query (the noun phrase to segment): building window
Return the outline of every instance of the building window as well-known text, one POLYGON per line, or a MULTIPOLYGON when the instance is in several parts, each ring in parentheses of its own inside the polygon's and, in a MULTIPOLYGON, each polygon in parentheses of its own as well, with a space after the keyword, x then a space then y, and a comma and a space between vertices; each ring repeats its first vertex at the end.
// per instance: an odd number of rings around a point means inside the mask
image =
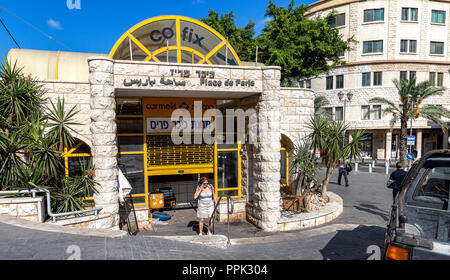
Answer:
POLYGON ((407 79, 407 71, 400 71, 400 80, 407 79))
POLYGON ((324 108, 325 114, 327 116, 332 117, 333 113, 332 111, 332 107, 327 107, 329 108, 324 108))
POLYGON ((309 80, 306 80, 306 88, 311 89, 311 79, 307 79, 309 80))
POLYGON ((344 76, 342 75, 337 75, 336 78, 336 89, 340 89, 344 88, 344 76))
POLYGON ((378 40, 374 41, 364 41, 363 44, 363 52, 364 54, 369 53, 382 53, 383 51, 383 41, 381 40, 378 40))
POLYGON ((436 73, 434 72, 430 72, 429 75, 429 81, 430 85, 435 86, 436 84, 436 73))
POLYGON ((372 9, 364 10, 364 22, 370 22, 383 21, 384 19, 384 8, 380 8, 382 9, 372 9))
POLYGON ((366 73, 362 73, 362 86, 370 86, 371 84, 371 73, 369 72, 364 72, 366 73))
POLYGON ((418 9, 416 8, 402 8, 402 21, 417 21, 417 15, 418 9))
POLYGON ((417 45, 417 40, 401 40, 400 48, 400 52, 403 53, 416 53, 417 45))
POLYGON ((304 82, 302 79, 299 83, 299 87, 302 88, 304 88, 304 82))
POLYGON ((371 113, 370 111, 373 120, 380 120, 381 118, 381 105, 373 105, 372 108, 371 113))
POLYGON ((370 106, 366 105, 362 105, 364 106, 361 106, 361 119, 364 120, 370 120, 370 106))
POLYGON ((431 22, 434 23, 445 24, 445 11, 433 10, 432 9, 432 13, 431 22))
POLYGON ((443 42, 432 42, 434 41, 430 42, 430 54, 443 54, 444 44, 443 42))
POLYGON ((345 26, 345 13, 340 13, 342 14, 338 14, 335 19, 332 20, 328 23, 332 26, 338 27, 343 26, 345 26))
POLYGON ((343 119, 343 107, 336 107, 335 110, 335 120, 338 121, 342 121, 343 119))
POLYGON ((411 80, 416 78, 416 71, 410 71, 409 75, 409 79, 411 80))
POLYGON ((345 55, 345 51, 340 51, 342 52, 338 52, 337 56, 340 57, 344 57, 345 55))
POLYGON ((381 85, 382 85, 382 72, 374 72, 373 75, 373 84, 374 86, 381 85))
POLYGON ((444 74, 445 73, 439 72, 437 74, 437 86, 443 86, 443 82, 444 74))
POLYGON ((328 90, 333 89, 333 76, 330 76, 326 77, 326 89, 328 90))

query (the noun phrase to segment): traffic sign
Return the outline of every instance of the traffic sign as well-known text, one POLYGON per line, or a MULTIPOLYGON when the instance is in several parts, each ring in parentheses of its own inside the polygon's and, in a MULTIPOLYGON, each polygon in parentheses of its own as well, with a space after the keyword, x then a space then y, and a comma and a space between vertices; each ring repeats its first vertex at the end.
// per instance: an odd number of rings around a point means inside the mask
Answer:
POLYGON ((407 153, 406 158, 410 160, 413 160, 414 158, 414 154, 412 153, 407 153))
POLYGON ((415 145, 415 136, 408 136, 407 139, 407 145, 415 145))

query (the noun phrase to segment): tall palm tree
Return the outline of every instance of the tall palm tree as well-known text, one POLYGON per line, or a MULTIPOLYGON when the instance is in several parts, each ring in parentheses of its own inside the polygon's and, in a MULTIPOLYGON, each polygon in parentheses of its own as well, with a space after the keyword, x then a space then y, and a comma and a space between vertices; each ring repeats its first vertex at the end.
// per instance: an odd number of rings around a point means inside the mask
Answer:
POLYGON ((407 147, 407 138, 408 134, 407 130, 408 122, 411 118, 417 118, 422 117, 435 122, 445 132, 448 128, 446 123, 440 119, 443 117, 450 118, 450 111, 439 105, 433 105, 429 104, 421 106, 423 100, 429 99, 431 97, 443 95, 444 90, 443 88, 433 86, 428 80, 417 84, 414 76, 411 80, 403 79, 399 81, 396 79, 392 80, 397 90, 400 103, 381 97, 371 98, 368 103, 375 103, 384 105, 383 114, 392 114, 392 118, 390 122, 391 131, 396 123, 400 119, 400 159, 405 167, 407 163, 406 155, 407 147))
POLYGON ((329 115, 327 111, 323 112, 323 107, 328 105, 330 104, 328 100, 325 96, 316 96, 314 99, 314 115, 317 116, 320 114, 324 113, 328 115, 329 115))

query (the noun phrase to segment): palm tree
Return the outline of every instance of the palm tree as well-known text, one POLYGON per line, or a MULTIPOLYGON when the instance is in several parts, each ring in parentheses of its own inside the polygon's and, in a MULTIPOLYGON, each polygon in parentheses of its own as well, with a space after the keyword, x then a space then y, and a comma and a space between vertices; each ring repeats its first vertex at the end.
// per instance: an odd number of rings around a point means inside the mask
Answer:
POLYGON ((400 100, 399 106, 396 101, 392 101, 386 98, 380 97, 373 98, 368 101, 371 103, 375 103, 385 105, 385 108, 382 110, 383 114, 392 114, 392 118, 390 122, 391 131, 396 123, 400 119, 400 159, 405 167, 407 163, 406 155, 407 147, 407 138, 408 134, 407 129, 408 121, 412 118, 417 118, 421 116, 434 122, 441 127, 444 132, 448 129, 447 124, 441 120, 442 116, 450 119, 450 111, 439 105, 434 105, 428 104, 421 107, 422 101, 428 98, 442 95, 444 90, 443 88, 434 86, 427 80, 416 85, 416 80, 414 76, 411 80, 403 79, 399 81, 396 79, 392 80, 395 86, 400 100))
POLYGON ((317 116, 320 114, 326 114, 331 117, 327 111, 323 112, 323 107, 328 105, 330 104, 328 100, 325 96, 316 96, 314 99, 314 115, 317 116))

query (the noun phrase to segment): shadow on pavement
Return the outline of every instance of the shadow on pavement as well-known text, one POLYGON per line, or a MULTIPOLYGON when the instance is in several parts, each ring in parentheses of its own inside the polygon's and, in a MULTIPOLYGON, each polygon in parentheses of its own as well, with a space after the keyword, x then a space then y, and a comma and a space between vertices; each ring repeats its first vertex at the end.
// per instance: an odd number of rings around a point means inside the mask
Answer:
POLYGON ((385 222, 389 221, 389 213, 386 211, 375 206, 367 204, 361 204, 358 206, 352 206, 356 209, 360 211, 362 211, 375 215, 380 216, 385 222))
POLYGON ((383 250, 385 232, 385 228, 377 226, 365 226, 361 225, 353 230, 338 230, 337 234, 332 238, 324 248, 320 250, 324 260, 366 260, 370 257, 373 257, 378 252, 374 252, 372 246, 370 250, 368 250, 371 245, 378 246, 380 257, 383 250))

